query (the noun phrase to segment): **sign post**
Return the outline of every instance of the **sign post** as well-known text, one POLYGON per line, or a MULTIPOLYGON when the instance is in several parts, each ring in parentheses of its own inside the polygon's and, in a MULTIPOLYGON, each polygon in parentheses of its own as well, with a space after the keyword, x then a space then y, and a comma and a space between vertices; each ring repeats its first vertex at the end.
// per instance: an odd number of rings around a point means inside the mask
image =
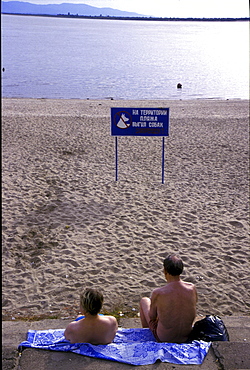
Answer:
POLYGON ((164 137, 162 137, 162 184, 164 184, 164 165, 165 159, 165 155, 164 151, 165 153, 164 142, 164 137))
POLYGON ((115 138, 116 164, 116 182, 118 179, 118 136, 158 136, 162 137, 162 183, 164 183, 164 140, 165 136, 169 136, 169 108, 111 108, 111 135, 117 137, 115 138))
POLYGON ((116 181, 118 181, 118 138, 116 135, 115 140, 115 146, 116 160, 115 159, 116 165, 116 181))

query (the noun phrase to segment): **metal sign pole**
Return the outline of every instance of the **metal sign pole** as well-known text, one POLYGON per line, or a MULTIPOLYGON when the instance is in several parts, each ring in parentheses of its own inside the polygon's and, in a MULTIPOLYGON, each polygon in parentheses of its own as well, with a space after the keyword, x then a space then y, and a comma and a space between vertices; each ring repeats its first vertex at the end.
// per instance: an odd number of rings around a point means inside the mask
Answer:
POLYGON ((164 139, 165 139, 163 135, 162 140, 162 184, 164 184, 164 156, 165 158, 164 151, 164 139))
POLYGON ((164 144, 165 136, 169 136, 169 108, 122 108, 116 107, 111 109, 111 135, 115 136, 115 159, 116 165, 115 176, 115 180, 118 181, 118 136, 162 136, 162 184, 164 184, 164 160, 165 162, 164 144))
POLYGON ((118 138, 116 135, 115 140, 115 157, 116 167, 116 171, 115 178, 117 182, 118 180, 118 138))

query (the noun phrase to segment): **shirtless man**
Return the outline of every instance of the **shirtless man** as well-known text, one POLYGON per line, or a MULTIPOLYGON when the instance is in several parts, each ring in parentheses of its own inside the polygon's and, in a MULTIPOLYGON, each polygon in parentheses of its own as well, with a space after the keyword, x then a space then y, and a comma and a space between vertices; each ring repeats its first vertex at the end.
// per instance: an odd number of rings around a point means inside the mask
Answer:
POLYGON ((191 283, 184 282, 179 278, 183 270, 183 262, 177 255, 169 255, 164 261, 164 273, 167 281, 166 285, 160 288, 156 288, 151 295, 151 299, 145 297, 141 299, 140 306, 140 315, 143 328, 150 328, 157 341, 161 342, 182 343, 187 340, 192 328, 192 325, 196 315, 197 294, 195 286, 191 283))
POLYGON ((74 321, 69 324, 66 328, 64 335, 66 339, 70 341, 70 343, 90 343, 95 345, 102 344, 107 344, 112 342, 116 334, 118 327, 117 321, 115 317, 111 316, 98 315, 101 309, 103 301, 103 295, 98 291, 94 289, 86 289, 84 293, 80 297, 80 311, 85 316, 80 316, 74 321))

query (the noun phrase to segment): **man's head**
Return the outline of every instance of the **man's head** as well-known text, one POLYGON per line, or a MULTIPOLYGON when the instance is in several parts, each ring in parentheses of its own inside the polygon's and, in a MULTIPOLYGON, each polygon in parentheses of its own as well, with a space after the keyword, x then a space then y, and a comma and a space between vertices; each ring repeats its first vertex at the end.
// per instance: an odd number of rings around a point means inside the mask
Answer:
POLYGON ((184 268, 182 260, 177 256, 173 254, 174 255, 170 255, 165 258, 164 263, 163 261, 165 273, 167 273, 173 276, 178 276, 183 272, 183 268, 184 268))
POLYGON ((102 307, 103 301, 103 294, 97 290, 95 289, 86 289, 80 296, 80 302, 81 306, 85 312, 90 314, 93 315, 97 315, 100 311, 102 307))

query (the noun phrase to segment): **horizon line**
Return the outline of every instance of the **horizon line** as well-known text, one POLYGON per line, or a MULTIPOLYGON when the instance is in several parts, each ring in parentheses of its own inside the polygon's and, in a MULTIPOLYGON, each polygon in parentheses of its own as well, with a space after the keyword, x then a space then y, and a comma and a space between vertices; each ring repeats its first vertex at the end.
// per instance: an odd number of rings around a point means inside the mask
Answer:
POLYGON ((48 17, 75 18, 88 18, 101 19, 134 20, 147 20, 176 21, 180 20, 181 21, 250 21, 250 17, 166 17, 144 16, 125 16, 119 15, 121 16, 105 15, 82 15, 67 13, 69 14, 43 14, 23 13, 5 12, 1 12, 1 14, 10 15, 36 16, 48 17))

